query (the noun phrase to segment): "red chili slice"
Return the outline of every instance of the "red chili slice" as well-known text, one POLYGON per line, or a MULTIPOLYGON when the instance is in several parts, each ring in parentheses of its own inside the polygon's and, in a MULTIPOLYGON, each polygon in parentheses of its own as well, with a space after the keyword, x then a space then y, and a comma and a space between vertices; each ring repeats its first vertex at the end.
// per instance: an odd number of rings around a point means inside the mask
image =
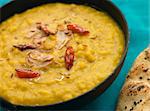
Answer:
POLYGON ((33 78, 41 76, 40 75, 38 72, 35 72, 31 70, 21 69, 16 69, 16 75, 20 78, 33 78))
POLYGON ((65 63, 67 70, 70 70, 72 68, 74 60, 74 51, 72 47, 71 46, 66 49, 65 58, 65 63))
POLYGON ((86 30, 79 26, 75 24, 70 24, 68 25, 67 26, 68 30, 70 30, 75 33, 77 33, 81 35, 88 35, 89 33, 90 32, 86 30))

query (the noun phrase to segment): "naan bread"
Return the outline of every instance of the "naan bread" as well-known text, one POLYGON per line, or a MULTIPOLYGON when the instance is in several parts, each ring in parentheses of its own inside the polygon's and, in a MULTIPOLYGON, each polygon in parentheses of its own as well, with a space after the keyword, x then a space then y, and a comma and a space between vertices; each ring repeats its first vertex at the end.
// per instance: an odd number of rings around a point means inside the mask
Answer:
POLYGON ((150 111, 150 48, 147 48, 138 56, 129 73, 127 77, 124 85, 120 94, 120 95, 116 111, 150 111))

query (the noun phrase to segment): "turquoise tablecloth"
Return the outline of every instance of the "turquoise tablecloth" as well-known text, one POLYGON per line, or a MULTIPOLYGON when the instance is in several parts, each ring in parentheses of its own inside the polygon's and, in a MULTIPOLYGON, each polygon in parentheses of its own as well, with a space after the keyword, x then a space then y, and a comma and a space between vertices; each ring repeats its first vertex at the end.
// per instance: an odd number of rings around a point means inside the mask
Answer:
MULTIPOLYGON (((150 44, 150 26, 149 19, 150 21, 148 10, 148 5, 149 0, 112 0, 120 9, 122 11, 126 18, 129 26, 130 32, 130 41, 128 53, 126 58, 125 63, 118 77, 117 78, 109 88, 100 96, 94 101, 91 103, 82 108, 78 108, 81 110, 94 110, 101 111, 101 110, 113 111, 115 107, 119 92, 125 79, 125 77, 131 67, 132 64, 135 59, 140 52, 150 44)), ((1 6, 8 2, 10 0, 0 0, 0 6, 1 6)), ((1 108, 0 110, 2 110, 1 108)))

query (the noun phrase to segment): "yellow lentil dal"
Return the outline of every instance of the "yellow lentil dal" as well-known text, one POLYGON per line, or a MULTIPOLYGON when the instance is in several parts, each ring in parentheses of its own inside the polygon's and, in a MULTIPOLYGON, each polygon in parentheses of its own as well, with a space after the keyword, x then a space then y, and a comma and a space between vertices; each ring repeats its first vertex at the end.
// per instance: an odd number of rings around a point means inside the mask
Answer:
POLYGON ((31 9, 30 9, 20 14, 17 14, 0 24, 0 96, 6 100, 14 104, 21 105, 27 105, 31 106, 36 105, 44 105, 56 103, 69 100, 78 96, 90 90, 99 84, 107 78, 111 74, 118 64, 122 55, 124 48, 124 36, 122 31, 111 17, 104 12, 96 10, 87 6, 78 5, 72 4, 52 3, 44 5, 31 9), (20 44, 32 44, 32 40, 29 36, 32 29, 34 29, 36 22, 41 22, 45 24, 48 24, 48 28, 52 31, 56 31, 58 24, 64 25, 67 23, 72 23, 77 24, 90 32, 89 35, 82 36, 74 32, 72 39, 66 44, 73 47, 75 56, 73 65, 71 69, 67 70, 65 66, 64 57, 66 49, 66 46, 60 49, 56 49, 57 40, 56 35, 49 35, 46 39, 42 44, 41 49, 44 50, 50 50, 43 52, 47 55, 51 55, 54 57, 55 63, 48 64, 46 67, 31 67, 26 63, 26 59, 27 55, 31 50, 21 51, 13 47, 13 45, 20 44), (35 71, 39 72, 41 74, 40 77, 27 79, 28 78, 17 78, 15 68, 28 68, 35 71))

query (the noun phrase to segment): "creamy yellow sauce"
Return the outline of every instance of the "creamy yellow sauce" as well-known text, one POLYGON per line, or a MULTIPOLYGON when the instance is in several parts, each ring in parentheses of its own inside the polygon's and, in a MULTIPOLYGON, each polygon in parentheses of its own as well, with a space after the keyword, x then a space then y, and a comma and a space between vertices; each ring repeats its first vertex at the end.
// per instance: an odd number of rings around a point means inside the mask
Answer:
POLYGON ((0 24, 0 96, 6 100, 14 104, 21 105, 45 105, 69 100, 78 96, 90 90, 99 84, 107 78, 111 74, 118 64, 122 55, 124 48, 124 36, 122 31, 111 17, 104 12, 98 11, 92 8, 86 6, 71 4, 52 3, 54 4, 49 4, 30 9, 20 14, 17 14, 0 24), (48 25, 49 30, 56 32, 58 25, 66 25, 66 22, 76 24, 84 28, 90 32, 89 35, 82 36, 76 33, 74 33, 70 41, 61 49, 56 49, 57 39, 56 35, 49 35, 39 48, 45 50, 50 50, 43 54, 54 56, 52 63, 46 66, 41 68, 37 67, 33 67, 27 64, 26 58, 28 54, 31 50, 21 51, 13 47, 13 45, 20 44, 32 44, 33 40, 30 36, 31 30, 34 29, 37 22, 41 22, 48 25), (40 77, 31 79, 25 78, 20 78, 16 76, 16 68, 20 69, 23 68, 27 68, 40 73, 40 77), (67 46, 72 46, 74 50, 75 55, 75 59, 72 68, 69 70, 66 69, 65 64, 64 57, 67 46))

